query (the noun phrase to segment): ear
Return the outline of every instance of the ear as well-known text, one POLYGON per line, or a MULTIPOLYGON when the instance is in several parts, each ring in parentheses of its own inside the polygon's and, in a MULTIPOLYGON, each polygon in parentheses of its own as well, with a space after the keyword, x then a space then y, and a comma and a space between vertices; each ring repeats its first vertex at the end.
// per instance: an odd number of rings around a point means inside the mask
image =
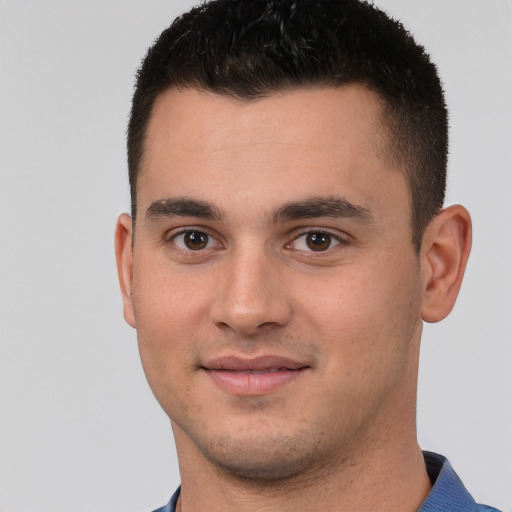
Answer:
POLYGON ((133 266, 132 235, 132 218, 126 214, 121 214, 117 221, 115 235, 115 249, 118 275, 123 301, 123 307, 124 317, 126 321, 130 326, 135 327, 135 319, 132 298, 133 266))
POLYGON ((459 204, 444 209, 434 218, 426 229, 423 239, 420 256, 423 288, 422 313, 422 319, 427 322, 437 322, 443 319, 451 312, 459 292, 470 251, 472 238, 471 219, 467 210, 459 204))

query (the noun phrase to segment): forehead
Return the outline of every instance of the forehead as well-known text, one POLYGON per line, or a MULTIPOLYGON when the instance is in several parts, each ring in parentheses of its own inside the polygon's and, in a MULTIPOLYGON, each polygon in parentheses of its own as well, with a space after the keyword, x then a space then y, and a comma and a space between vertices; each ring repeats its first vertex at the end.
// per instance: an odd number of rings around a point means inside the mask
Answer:
POLYGON ((345 197, 355 195, 356 202, 378 200, 385 188, 403 187, 403 178, 386 155, 379 97, 362 86, 350 85, 345 87, 301 89, 274 94, 258 100, 244 101, 191 89, 165 91, 156 100, 146 136, 145 155, 137 187, 139 204, 176 195, 197 197, 215 204, 219 197, 241 198, 254 204, 274 201, 275 205, 312 196, 327 196, 338 192, 345 197))
POLYGON ((279 141, 335 149, 340 147, 340 137, 347 136, 347 130, 367 135, 366 140, 360 142, 377 143, 383 130, 381 120, 381 102, 378 95, 362 85, 347 85, 339 88, 319 87, 277 92, 263 98, 244 100, 194 89, 169 89, 158 95, 153 108, 146 140, 148 146, 162 142, 162 137, 171 137, 174 145, 196 151, 217 151, 229 148, 227 137, 232 138, 232 146, 238 145, 279 141), (161 131, 165 125, 168 131, 161 131))

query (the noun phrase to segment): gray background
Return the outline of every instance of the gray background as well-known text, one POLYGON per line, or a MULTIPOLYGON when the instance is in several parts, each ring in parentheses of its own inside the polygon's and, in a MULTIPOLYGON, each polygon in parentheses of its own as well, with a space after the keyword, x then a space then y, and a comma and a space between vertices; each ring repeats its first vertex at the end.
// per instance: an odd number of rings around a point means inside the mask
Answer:
MULTIPOLYGON (((139 362, 134 332, 123 322, 114 264, 113 231, 117 214, 129 208, 124 135, 135 69, 149 44, 172 19, 191 5, 192 1, 140 1, 0 0, 0 512, 65 512, 149 511, 166 502, 179 480, 170 427, 147 386, 139 362)), ((512 310, 512 217, 510 210, 512 183, 512 2, 508 0, 382 0, 377 3, 402 20, 438 62, 451 112, 452 133, 448 203, 461 202, 471 210, 474 222, 474 249, 458 304, 450 317, 439 325, 427 325, 423 343, 418 412, 421 446, 446 454, 476 499, 512 511, 512 357, 509 327, 512 310)))

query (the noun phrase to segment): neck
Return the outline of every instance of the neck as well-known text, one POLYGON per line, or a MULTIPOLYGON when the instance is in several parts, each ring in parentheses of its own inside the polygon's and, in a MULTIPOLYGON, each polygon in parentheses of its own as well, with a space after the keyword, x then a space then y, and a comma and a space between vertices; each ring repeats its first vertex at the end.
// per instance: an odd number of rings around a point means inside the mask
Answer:
POLYGON ((213 512, 263 512, 267 511, 298 512, 316 510, 320 505, 322 510, 341 512, 413 512, 418 509, 430 490, 430 484, 420 447, 416 444, 408 449, 390 457, 388 453, 373 452, 355 459, 347 458, 337 467, 325 467, 286 481, 268 483, 244 481, 225 474, 212 467, 205 471, 194 471, 194 466, 180 464, 182 487, 179 512, 198 512, 206 510, 213 512))

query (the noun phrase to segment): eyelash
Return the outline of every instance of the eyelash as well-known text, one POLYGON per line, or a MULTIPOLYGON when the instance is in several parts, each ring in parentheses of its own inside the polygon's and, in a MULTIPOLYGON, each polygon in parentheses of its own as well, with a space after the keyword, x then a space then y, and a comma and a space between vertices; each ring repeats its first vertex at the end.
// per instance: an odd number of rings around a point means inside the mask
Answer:
MULTIPOLYGON (((326 229, 312 228, 299 232, 293 237, 292 241, 286 244, 285 248, 302 252, 309 255, 307 257, 320 257, 324 254, 329 252, 338 246, 347 244, 348 240, 342 237, 338 234, 335 234, 326 229), (299 249, 293 247, 300 238, 309 236, 312 235, 327 235, 330 239, 329 245, 326 249, 317 251, 313 250, 299 249), (332 242, 336 242, 334 246, 332 242)), ((176 243, 176 239, 181 236, 191 235, 194 233, 200 235, 204 235, 208 237, 207 246, 214 240, 216 243, 216 248, 223 248, 223 244, 218 241, 217 237, 211 234, 203 228, 183 227, 179 231, 167 233, 164 238, 164 242, 168 244, 173 244, 175 249, 186 255, 202 254, 207 250, 213 247, 207 247, 195 249, 185 248, 181 247, 176 243)))
POLYGON ((190 235, 194 233, 207 236, 209 245, 212 240, 217 241, 217 247, 221 247, 222 245, 217 239, 217 238, 204 229, 200 229, 189 227, 185 227, 176 232, 167 233, 164 238, 164 242, 169 244, 173 244, 175 248, 185 254, 196 253, 200 253, 205 251, 203 250, 209 247, 201 249, 193 250, 195 249, 185 248, 179 247, 176 243, 176 239, 180 236, 185 236, 188 234, 190 235))
POLYGON ((320 257, 321 255, 326 253, 338 246, 348 243, 347 241, 340 236, 329 231, 324 229, 310 229, 306 231, 299 234, 293 239, 291 243, 286 246, 292 249, 303 252, 307 253, 309 257, 313 256, 316 257, 320 257), (329 237, 329 244, 325 249, 316 251, 309 247, 310 250, 304 249, 297 249, 296 247, 292 247, 293 245, 297 245, 297 241, 302 238, 304 238, 304 243, 307 244, 307 237, 315 235, 321 235, 329 237))

